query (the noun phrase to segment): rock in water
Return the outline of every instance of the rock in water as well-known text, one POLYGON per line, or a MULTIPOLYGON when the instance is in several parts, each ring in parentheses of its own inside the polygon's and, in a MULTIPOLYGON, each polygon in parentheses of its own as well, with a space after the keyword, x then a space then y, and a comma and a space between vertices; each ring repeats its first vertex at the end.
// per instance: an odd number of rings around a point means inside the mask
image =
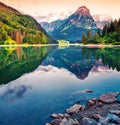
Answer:
POLYGON ((63 116, 65 115, 58 113, 60 114, 52 114, 51 117, 54 118, 59 118, 57 119, 62 118, 65 117, 63 116))
POLYGON ((104 103, 110 104, 111 103, 117 102, 119 100, 117 98, 120 93, 118 92, 109 92, 111 93, 101 95, 99 98, 100 101, 104 103))
POLYGON ((99 121, 101 117, 99 114, 93 114, 92 116, 95 120, 99 121))
POLYGON ((65 111, 69 114, 74 114, 79 112, 79 111, 82 107, 82 105, 74 104, 76 105, 74 105, 65 111))
POLYGON ((60 124, 61 125, 79 125, 79 122, 75 119, 67 118, 69 119, 65 118, 63 119, 62 120, 60 124))
POLYGON ((60 125, 60 124, 62 120, 60 119, 56 119, 52 120, 51 124, 54 125, 60 125))
POLYGON ((113 114, 108 114, 107 117, 107 119, 110 119, 108 120, 114 123, 120 124, 120 118, 117 116, 113 114))
POLYGON ((85 117, 81 120, 80 125, 97 125, 97 122, 95 120, 85 117))
POLYGON ((110 110, 109 112, 112 114, 114 114, 118 116, 120 116, 120 110, 110 110))
POLYGON ((50 123, 46 123, 45 125, 52 125, 50 123))

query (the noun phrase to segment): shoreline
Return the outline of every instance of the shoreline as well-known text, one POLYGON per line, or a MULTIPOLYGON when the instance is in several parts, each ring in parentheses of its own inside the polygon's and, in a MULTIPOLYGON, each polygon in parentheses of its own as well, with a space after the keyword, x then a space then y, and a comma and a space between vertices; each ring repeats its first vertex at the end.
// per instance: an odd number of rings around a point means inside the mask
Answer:
POLYGON ((41 46, 58 46, 62 47, 69 46, 78 46, 85 47, 94 48, 98 48, 111 47, 120 47, 120 45, 116 45, 108 44, 109 45, 103 44, 70 44, 66 45, 52 44, 18 44, 14 45, 0 45, 0 47, 25 47, 36 46, 40 47, 41 46))
POLYGON ((100 95, 98 98, 92 98, 90 101, 89 99, 86 106, 78 104, 79 103, 75 104, 74 105, 67 109, 66 108, 65 114, 53 114, 50 116, 54 119, 49 123, 46 123, 46 125, 114 125, 120 125, 120 100, 118 98, 120 94, 120 92, 110 92, 108 93, 100 95))

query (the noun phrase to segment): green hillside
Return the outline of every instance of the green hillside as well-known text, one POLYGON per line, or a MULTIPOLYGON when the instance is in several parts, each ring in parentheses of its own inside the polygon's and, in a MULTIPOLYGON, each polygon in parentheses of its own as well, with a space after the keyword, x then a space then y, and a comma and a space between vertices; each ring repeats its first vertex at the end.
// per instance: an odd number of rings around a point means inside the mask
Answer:
POLYGON ((11 39, 17 41, 15 42, 19 44, 23 43, 36 44, 40 44, 53 43, 55 42, 46 32, 41 26, 33 17, 26 15, 21 14, 20 12, 0 2, 0 44, 5 44, 3 43, 7 40, 10 41, 11 39))

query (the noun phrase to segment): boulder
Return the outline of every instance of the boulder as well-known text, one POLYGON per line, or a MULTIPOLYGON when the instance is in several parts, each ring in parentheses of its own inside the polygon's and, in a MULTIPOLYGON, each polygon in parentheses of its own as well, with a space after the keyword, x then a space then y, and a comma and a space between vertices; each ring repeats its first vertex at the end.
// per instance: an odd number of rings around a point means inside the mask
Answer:
POLYGON ((119 100, 117 98, 120 93, 118 92, 109 92, 111 93, 101 95, 99 98, 99 102, 100 101, 104 103, 107 103, 108 104, 117 102, 119 100))
POLYGON ((61 125, 79 125, 79 122, 75 119, 68 118, 67 120, 67 118, 63 118, 60 124, 61 125))
POLYGON ((80 125, 97 125, 97 122, 95 120, 85 117, 80 121, 80 125))
POLYGON ((66 112, 69 114, 75 114, 79 112, 82 107, 82 105, 76 104, 74 105, 68 109, 66 109, 66 112))

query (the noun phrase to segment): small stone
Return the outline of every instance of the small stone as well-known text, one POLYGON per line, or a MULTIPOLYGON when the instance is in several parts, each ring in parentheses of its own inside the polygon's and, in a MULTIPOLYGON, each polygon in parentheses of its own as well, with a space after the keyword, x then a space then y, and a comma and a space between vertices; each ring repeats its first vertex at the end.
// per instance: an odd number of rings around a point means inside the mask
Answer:
POLYGON ((60 124, 61 125, 79 125, 79 122, 75 119, 68 118, 70 119, 65 118, 63 119, 62 120, 60 124))
POLYGON ((53 121, 52 119, 51 125, 60 125, 60 124, 62 120, 60 119, 54 119, 53 121))
POLYGON ((117 97, 118 97, 120 93, 118 92, 109 92, 111 93, 104 94, 99 97, 99 100, 104 103, 110 104, 111 103, 117 102, 118 101, 117 97))
POLYGON ((46 123, 45 125, 52 125, 50 123, 46 123))
POLYGON ((70 114, 65 113, 64 117, 65 116, 67 118, 71 117, 68 115, 70 114))
POLYGON ((120 110, 110 110, 109 113, 114 114, 118 116, 120 116, 120 110))
POLYGON ((97 123, 95 120, 85 117, 80 121, 80 125, 96 125, 97 123))
POLYGON ((98 114, 93 114, 92 116, 95 120, 100 121, 98 120, 102 117, 98 114))
POLYGON ((82 106, 81 111, 84 111, 85 110, 85 106, 82 106))
POLYGON ((86 92, 91 93, 94 91, 92 90, 86 90, 86 92))
POLYGON ((74 104, 76 105, 74 105, 68 109, 66 109, 66 112, 69 114, 75 114, 79 112, 82 107, 82 105, 74 104))
POLYGON ((96 103, 91 100, 88 101, 88 106, 91 106, 95 104, 96 103))
POLYGON ((62 118, 65 117, 63 116, 65 115, 58 113, 60 114, 52 114, 51 117, 54 118, 59 118, 57 119, 62 118))
POLYGON ((92 100, 95 104, 98 100, 97 98, 93 98, 92 100))
POLYGON ((100 102, 96 105, 99 107, 102 107, 103 103, 102 105, 102 102, 100 102))

